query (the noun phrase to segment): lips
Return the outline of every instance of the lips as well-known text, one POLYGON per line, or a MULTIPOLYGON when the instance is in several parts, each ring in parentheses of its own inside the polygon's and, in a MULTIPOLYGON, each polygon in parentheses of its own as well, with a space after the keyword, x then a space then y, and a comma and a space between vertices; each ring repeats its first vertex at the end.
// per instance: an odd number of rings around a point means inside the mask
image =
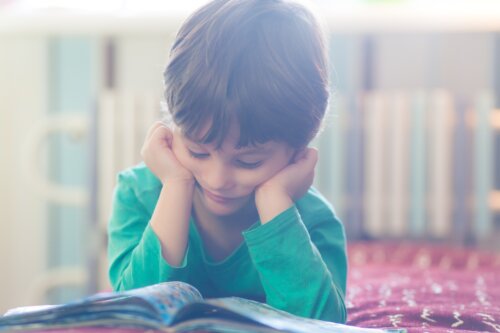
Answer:
POLYGON ((212 200, 217 202, 224 203, 225 203, 235 199, 218 195, 209 191, 205 189, 201 188, 202 191, 205 195, 206 196, 212 200))

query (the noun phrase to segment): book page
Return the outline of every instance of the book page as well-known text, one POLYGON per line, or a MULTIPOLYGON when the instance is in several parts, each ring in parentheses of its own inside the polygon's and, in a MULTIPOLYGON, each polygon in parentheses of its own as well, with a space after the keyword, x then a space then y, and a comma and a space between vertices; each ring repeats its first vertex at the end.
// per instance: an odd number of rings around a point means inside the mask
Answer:
POLYGON ((124 294, 137 296, 145 300, 154 307, 162 318, 162 322, 168 325, 170 324, 174 315, 182 308, 186 305, 195 302, 199 302, 203 301, 203 298, 198 290, 189 284, 181 282, 166 282, 146 287, 136 289, 124 292, 124 294))
POLYGON ((57 305, 35 305, 33 306, 25 306, 13 308, 6 311, 3 316, 15 315, 19 314, 28 313, 36 311, 45 310, 52 308, 57 307, 57 305))
POLYGON ((18 329, 24 328, 82 327, 91 325, 153 328, 169 326, 176 312, 187 304, 202 301, 202 297, 198 290, 189 284, 178 282, 166 282, 161 284, 120 292, 100 293, 65 304, 44 306, 26 307, 9 310, 7 314, 0 318, 0 331, 4 328, 18 329))
MULTIPOLYGON (((278 310, 266 304, 235 297, 229 298, 212 299, 204 301, 206 303, 227 310, 247 318, 258 323, 275 329, 289 332, 306 333, 312 332, 319 333, 329 333, 333 332, 342 333, 405 333, 406 329, 374 329, 362 328, 318 320, 311 319, 295 316, 286 312, 278 310)), ((216 309, 211 312, 216 315, 216 309)))

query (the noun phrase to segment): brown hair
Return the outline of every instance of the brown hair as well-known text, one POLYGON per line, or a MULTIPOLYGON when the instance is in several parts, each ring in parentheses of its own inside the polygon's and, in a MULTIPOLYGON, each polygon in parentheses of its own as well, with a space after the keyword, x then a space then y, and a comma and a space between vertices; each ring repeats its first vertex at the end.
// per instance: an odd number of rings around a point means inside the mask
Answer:
POLYGON ((200 142, 221 145, 232 120, 237 120, 240 130, 239 147, 265 142, 272 140, 288 143, 292 147, 299 148, 308 144, 317 134, 328 103, 328 69, 325 52, 324 38, 318 23, 312 13, 302 5, 286 0, 216 0, 210 2, 192 14, 180 28, 170 53, 170 59, 164 74, 166 103, 173 120, 188 136, 195 137, 209 124, 209 129, 202 134, 200 142))

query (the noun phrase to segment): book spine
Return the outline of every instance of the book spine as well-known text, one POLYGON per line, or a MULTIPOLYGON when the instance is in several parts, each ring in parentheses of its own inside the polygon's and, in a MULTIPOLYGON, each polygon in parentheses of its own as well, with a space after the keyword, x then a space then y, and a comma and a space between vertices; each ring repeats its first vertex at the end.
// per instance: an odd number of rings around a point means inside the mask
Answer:
POLYGON ((441 91, 433 92, 432 102, 432 106, 429 110, 429 114, 427 118, 430 132, 429 151, 429 191, 428 204, 430 212, 429 235, 434 238, 443 239, 450 235, 451 225, 452 185, 451 171, 452 151, 453 105, 451 96, 447 92, 441 91))
MULTIPOLYGON (((345 128, 347 120, 345 97, 339 97, 332 112, 330 136, 331 140, 331 163, 331 177, 329 182, 331 190, 330 194, 332 202, 338 213, 342 218, 345 214, 345 198, 344 194, 345 182, 345 160, 342 158, 345 154, 344 150, 346 142, 345 137, 345 128)), ((357 228, 352 231, 354 235, 359 235, 359 230, 357 228)))
POLYGON ((485 239, 493 232, 492 210, 489 206, 489 197, 493 190, 492 186, 494 182, 493 175, 494 154, 493 137, 493 125, 492 121, 494 99, 492 95, 487 93, 483 93, 478 96, 476 103, 475 136, 474 177, 475 181, 474 185, 474 207, 475 217, 474 215, 475 226, 474 231, 478 240, 485 239))
POLYGON ((489 202, 490 208, 492 211, 492 217, 494 226, 496 226, 495 232, 493 236, 500 237, 500 231, 498 227, 500 224, 500 34, 498 31, 494 36, 493 66, 492 70, 494 99, 494 109, 491 116, 491 122, 494 130, 493 137, 493 185, 494 190, 490 193, 489 202))
POLYGON ((364 175, 366 181, 365 192, 366 214, 365 227, 366 232, 371 236, 376 237, 383 237, 386 233, 386 206, 387 200, 385 191, 387 182, 385 170, 387 143, 385 139, 386 132, 385 128, 387 113, 387 107, 385 97, 380 93, 371 92, 365 99, 366 104, 365 111, 365 133, 366 137, 365 144, 365 158, 364 175))
POLYGON ((392 93, 386 119, 388 126, 388 155, 387 166, 385 169, 386 176, 389 180, 388 185, 388 232, 389 236, 398 238, 407 236, 408 228, 408 193, 409 191, 407 179, 408 179, 409 141, 410 130, 409 129, 409 110, 406 96, 401 93, 392 93))
MULTIPOLYGON (((494 226, 500 225, 500 108, 496 107, 491 113, 490 121, 493 131, 493 145, 492 166, 493 170, 492 175, 493 179, 492 190, 489 194, 488 201, 493 220, 492 222, 494 226)), ((489 237, 493 246, 497 246, 500 233, 497 227, 489 237)), ((499 46, 500 44, 500 37, 499 39, 499 46)))
POLYGON ((314 184, 321 192, 333 205, 337 213, 340 217, 344 216, 344 179, 343 175, 344 169, 343 151, 344 141, 344 126, 346 119, 344 98, 340 96, 336 96, 334 101, 330 103, 330 109, 326 116, 324 123, 324 128, 319 137, 314 140, 313 145, 317 145, 319 150, 319 159, 314 184))
POLYGON ((426 136, 426 95, 422 92, 418 92, 412 96, 411 111, 411 147, 410 166, 411 170, 410 185, 411 200, 410 205, 410 225, 409 236, 413 238, 421 238, 424 236, 426 227, 426 207, 425 203, 426 191, 426 136))
POLYGON ((348 100, 347 107, 349 118, 348 125, 346 129, 346 144, 348 147, 345 152, 346 174, 346 194, 345 217, 348 236, 358 230, 362 230, 363 216, 363 200, 362 196, 363 190, 362 168, 363 162, 362 153, 363 145, 362 122, 362 98, 359 96, 351 96, 348 100))
POLYGON ((451 169, 453 177, 452 186, 453 184, 453 195, 454 203, 452 207, 452 215, 450 216, 452 224, 450 239, 458 244, 463 244, 467 241, 466 238, 470 236, 469 223, 471 217, 468 202, 471 192, 471 149, 471 145, 470 128, 467 124, 467 115, 471 112, 469 102, 463 97, 455 97, 455 123, 453 127, 453 156, 451 169))

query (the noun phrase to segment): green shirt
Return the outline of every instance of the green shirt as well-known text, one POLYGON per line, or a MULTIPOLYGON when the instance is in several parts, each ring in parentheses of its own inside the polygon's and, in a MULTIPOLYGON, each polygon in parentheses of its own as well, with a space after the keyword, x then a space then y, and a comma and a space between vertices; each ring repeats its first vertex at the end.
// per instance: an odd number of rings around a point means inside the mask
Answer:
POLYGON ((264 225, 258 221, 243 233, 244 242, 227 258, 219 262, 213 262, 205 252, 194 221, 191 217, 187 251, 182 264, 178 267, 172 267, 163 259, 159 240, 149 224, 162 187, 161 183, 145 165, 141 164, 120 173, 115 191, 112 212, 108 227, 109 237, 108 252, 110 281, 115 290, 125 290, 167 281, 184 281, 196 287, 204 297, 216 297, 237 296, 263 301, 272 306, 296 315, 342 323, 346 321, 345 297, 347 265, 344 229, 329 203, 313 188, 292 206, 264 225))

